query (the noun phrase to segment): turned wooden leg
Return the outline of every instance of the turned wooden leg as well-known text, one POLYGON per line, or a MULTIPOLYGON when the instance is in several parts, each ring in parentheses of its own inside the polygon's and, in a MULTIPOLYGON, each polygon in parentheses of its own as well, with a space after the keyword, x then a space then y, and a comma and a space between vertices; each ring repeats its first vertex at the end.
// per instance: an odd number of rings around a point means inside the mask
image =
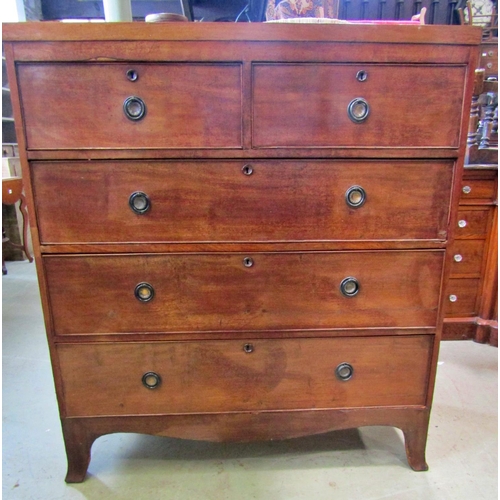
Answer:
POLYGON ((65 445, 68 463, 68 469, 65 481, 68 483, 77 483, 82 482, 85 478, 90 460, 90 455, 91 447, 94 441, 98 436, 88 431, 80 422, 70 419, 63 419, 62 426, 65 445))
POLYGON ((428 430, 429 416, 427 412, 424 412, 407 425, 401 427, 404 434, 407 459, 411 468, 416 471, 426 471, 429 469, 425 459, 425 452, 428 430))

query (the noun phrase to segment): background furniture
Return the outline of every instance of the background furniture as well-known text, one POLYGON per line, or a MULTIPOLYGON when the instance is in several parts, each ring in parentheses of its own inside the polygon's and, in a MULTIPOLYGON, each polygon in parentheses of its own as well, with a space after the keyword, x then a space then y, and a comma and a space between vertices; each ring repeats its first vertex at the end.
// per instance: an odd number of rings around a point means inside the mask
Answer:
POLYGON ((137 432, 217 441, 279 439, 365 425, 392 425, 403 429, 409 466, 426 471, 425 448, 445 301, 440 287, 450 272, 448 260, 458 205, 467 123, 480 30, 472 27, 224 24, 81 25, 35 23, 3 26, 24 173, 44 311, 68 461, 68 483, 85 479, 92 442, 100 435, 116 432, 137 432), (432 106, 416 107, 415 102, 432 102, 432 106))
POLYGON ((498 82, 497 77, 498 43, 489 30, 480 48, 480 69, 476 71, 474 92, 469 123, 466 158, 466 165, 463 176, 461 200, 452 267, 452 275, 447 287, 448 303, 443 334, 444 339, 469 339, 498 346, 498 221, 497 214, 498 192, 498 82))
MULTIPOLYGON (((414 15, 418 13, 425 7, 427 9, 426 24, 460 24, 459 7, 463 9, 465 2, 461 0, 438 1, 434 0, 336 0, 336 10, 339 14, 340 19, 359 20, 375 19, 380 20, 408 20, 414 15)), ((259 22, 265 20, 265 11, 269 0, 176 0, 138 1, 132 0, 132 12, 135 20, 143 20, 147 14, 162 12, 184 13, 188 16, 192 15, 194 19, 208 21, 234 21, 238 18, 240 22, 259 22)), ((41 0, 41 10, 38 19, 52 20, 68 18, 104 18, 102 2, 84 2, 77 0, 41 0)), ((270 0, 275 3, 279 0, 270 0)))
MULTIPOLYGON (((5 58, 2 49, 2 178, 20 177, 21 173, 19 161, 17 144, 10 92, 7 76, 5 62, 5 58)), ((18 197, 14 202, 2 205, 2 237, 3 243, 11 242, 9 245, 3 245, 2 256, 3 268, 3 274, 6 274, 5 260, 22 260, 24 257, 21 251, 23 241, 19 230, 17 213, 14 204, 18 197)))
MULTIPOLYGON (((22 249, 28 258, 29 262, 33 262, 33 258, 30 253, 27 245, 28 237, 28 220, 26 204, 26 200, 23 193, 23 183, 22 178, 19 177, 15 178, 2 178, 2 205, 15 205, 19 200, 21 215, 22 213, 23 227, 22 239, 21 244, 13 242, 8 238, 3 228, 2 229, 2 242, 3 246, 8 245, 22 249)), ((5 265, 4 255, 2 251, 2 273, 7 275, 7 269, 5 265)))

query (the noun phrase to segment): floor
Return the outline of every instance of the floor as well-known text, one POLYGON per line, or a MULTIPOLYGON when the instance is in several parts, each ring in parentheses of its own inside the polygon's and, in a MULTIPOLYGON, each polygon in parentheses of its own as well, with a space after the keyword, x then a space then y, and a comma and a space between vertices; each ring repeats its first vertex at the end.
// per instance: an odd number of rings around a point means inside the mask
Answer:
POLYGON ((173 499, 188 500, 303 499, 312 500, 349 498, 364 500, 386 499, 423 500, 498 499, 497 425, 498 407, 498 349, 466 341, 442 343, 427 449, 428 472, 412 472, 407 465, 401 431, 393 428, 370 427, 281 442, 226 445, 138 435, 115 434, 101 437, 95 442, 87 479, 81 484, 67 486, 64 482, 66 463, 45 337, 38 289, 34 265, 26 262, 8 262, 8 274, 3 281, 3 499, 63 499, 173 499))

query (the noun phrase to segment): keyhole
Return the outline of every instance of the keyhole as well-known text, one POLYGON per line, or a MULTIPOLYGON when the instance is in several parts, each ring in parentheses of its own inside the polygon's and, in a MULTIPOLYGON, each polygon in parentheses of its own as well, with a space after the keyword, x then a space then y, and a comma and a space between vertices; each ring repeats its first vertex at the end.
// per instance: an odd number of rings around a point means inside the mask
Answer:
POLYGON ((242 167, 242 170, 243 174, 248 176, 252 175, 253 171, 253 169, 251 165, 246 165, 242 167))
POLYGON ((133 69, 129 69, 126 73, 127 79, 133 82, 137 81, 139 76, 137 71, 133 69))

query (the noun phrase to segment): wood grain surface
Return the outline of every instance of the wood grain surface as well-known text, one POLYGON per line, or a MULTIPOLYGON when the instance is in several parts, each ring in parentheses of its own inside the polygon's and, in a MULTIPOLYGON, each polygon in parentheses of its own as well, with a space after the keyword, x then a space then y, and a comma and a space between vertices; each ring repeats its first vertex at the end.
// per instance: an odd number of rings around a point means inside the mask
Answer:
POLYGON ((188 148, 241 147, 242 108, 241 97, 241 69, 239 64, 109 64, 32 64, 22 65, 18 68, 21 98, 24 114, 27 144, 29 149, 67 149, 123 147, 131 148, 166 147, 188 148), (124 101, 133 95, 145 101, 146 114, 141 120, 133 121, 126 117, 123 109, 124 101), (130 81, 126 75, 128 70, 136 70, 138 77, 136 81, 130 81))
POLYGON ((387 147, 418 146, 437 147, 458 146, 466 67, 460 67, 358 64, 354 65, 312 64, 255 64, 253 78, 253 146, 258 147, 282 147, 383 146, 387 147), (349 118, 347 110, 350 103, 355 98, 364 98, 369 106, 369 114, 365 121, 356 124, 349 118), (424 113, 414 113, 416 106, 433 102, 424 113), (357 81, 358 71, 366 71, 366 81, 357 81), (441 98, 443 86, 449 91, 446 99, 441 98))
POLYGON ((306 409, 379 406, 384 405, 423 405, 425 401, 427 373, 433 336, 425 336, 322 339, 255 340, 252 344, 254 351, 246 354, 243 349, 244 343, 238 341, 163 343, 57 345, 63 375, 67 416, 164 414, 173 413, 207 413, 224 411, 306 409), (345 381, 337 379, 334 371, 340 363, 349 363, 354 369, 351 379, 345 381), (161 384, 155 389, 146 388, 142 383, 142 376, 148 372, 154 372, 161 376, 161 384))
POLYGON ((446 240, 454 163, 442 161, 311 161, 214 161, 114 162, 31 162, 31 171, 40 237, 43 244, 59 243, 204 242, 352 241, 395 240, 446 240), (143 214, 135 214, 129 206, 129 196, 136 191, 147 193, 151 203, 151 209, 143 214), (357 184, 366 191, 366 201, 361 207, 353 208, 346 203, 346 191, 357 184), (243 175, 243 167, 251 170, 251 175, 243 175))
POLYGON ((198 254, 45 257, 44 261, 55 331, 57 335, 89 333, 261 330, 381 327, 416 327, 435 326, 444 254, 440 251, 382 251, 372 252, 241 254, 198 254), (133 295, 136 284, 147 282, 154 288, 154 298, 148 302, 141 302, 133 295), (340 292, 340 284, 346 277, 355 277, 359 283, 359 294, 347 298, 340 292), (253 267, 245 267, 242 260, 248 256, 254 260, 253 267))

